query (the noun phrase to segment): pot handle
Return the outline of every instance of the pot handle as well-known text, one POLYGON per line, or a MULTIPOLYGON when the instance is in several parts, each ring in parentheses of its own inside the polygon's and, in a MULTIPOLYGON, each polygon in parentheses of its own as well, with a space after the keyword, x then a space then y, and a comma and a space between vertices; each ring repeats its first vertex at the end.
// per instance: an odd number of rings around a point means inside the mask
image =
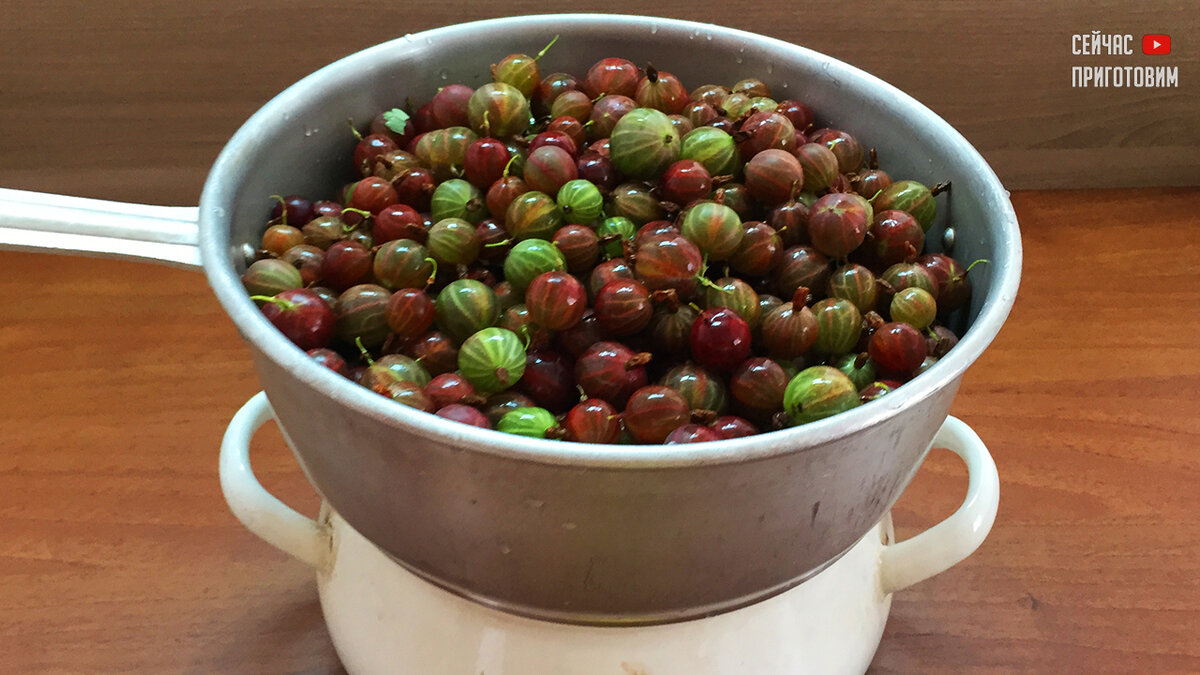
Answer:
POLYGON ((995 464, 985 445, 969 425, 949 415, 933 440, 932 447, 944 447, 954 452, 965 462, 968 472, 968 487, 964 502, 951 516, 929 529, 904 541, 884 547, 881 554, 881 578, 885 594, 899 591, 942 572, 966 558, 980 546, 992 527, 998 509, 999 479, 995 464))
POLYGON ((274 412, 264 392, 259 392, 238 410, 228 426, 221 445, 219 468, 221 487, 228 506, 245 527, 268 543, 317 569, 325 569, 331 553, 331 538, 327 527, 295 511, 267 491, 256 478, 249 463, 249 443, 255 432, 265 423, 274 417, 274 412))
POLYGON ((0 188, 0 249, 53 253, 68 253, 162 263, 173 266, 192 269, 200 267, 198 207, 172 207, 127 203, 0 188))

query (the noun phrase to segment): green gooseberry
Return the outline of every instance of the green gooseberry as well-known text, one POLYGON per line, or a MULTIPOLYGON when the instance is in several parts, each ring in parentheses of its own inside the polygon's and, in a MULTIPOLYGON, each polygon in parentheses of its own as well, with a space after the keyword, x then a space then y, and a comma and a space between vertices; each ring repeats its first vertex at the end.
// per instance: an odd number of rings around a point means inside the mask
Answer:
POLYGON ((827 298, 814 304, 811 309, 817 323, 817 339, 813 346, 817 353, 834 356, 846 354, 853 350, 861 335, 862 327, 862 316, 854 304, 848 300, 840 298, 827 298))
POLYGON ((517 241, 534 238, 548 240, 564 224, 564 214, 554 198, 542 192, 532 190, 518 195, 510 202, 505 215, 505 226, 512 238, 517 241))
POLYGON ((596 234, 601 240, 601 250, 607 259, 622 257, 624 252, 622 241, 632 242, 636 236, 637 228, 633 222, 627 218, 620 216, 613 216, 606 219, 596 227, 596 234), (607 241, 603 241, 607 237, 617 237, 607 241))
POLYGON ((423 165, 429 168, 435 181, 445 181, 462 175, 467 148, 480 137, 470 129, 459 125, 427 132, 421 136, 413 152, 423 165))
POLYGON ((828 366, 813 366, 799 372, 789 381, 784 394, 784 409, 794 424, 799 425, 825 418, 856 407, 860 404, 858 389, 846 374, 835 368, 828 366))
POLYGON ((704 201, 695 204, 686 210, 681 220, 681 232, 684 237, 691 241, 711 260, 725 260, 736 252, 745 234, 741 219, 735 211, 728 206, 711 201, 704 201))
POLYGON ((554 415, 546 409, 538 407, 518 407, 507 412, 500 418, 496 428, 501 432, 535 438, 557 438, 561 436, 554 431, 559 428, 554 415))
POLYGON ((381 285, 391 290, 397 290, 405 288, 423 288, 431 282, 435 269, 435 263, 426 247, 411 239, 397 239, 382 244, 376 251, 373 263, 374 277, 381 285))
POLYGON ((607 211, 608 215, 626 217, 639 227, 651 221, 664 219, 667 215, 658 198, 651 192, 649 187, 642 183, 624 183, 617 186, 610 195, 607 211))
POLYGON ((853 303, 862 314, 875 309, 878 293, 877 279, 871 271, 862 265, 854 264, 846 264, 833 272, 828 283, 828 296, 846 299, 853 303))
POLYGON ((427 244, 431 257, 439 263, 467 265, 477 260, 481 245, 475 225, 463 219, 451 217, 438 221, 429 229, 427 244))
POLYGON ((525 131, 529 127, 531 120, 529 102, 517 87, 501 82, 486 83, 476 89, 468 101, 468 119, 472 129, 481 135, 501 139, 511 138, 525 131))
POLYGON ((463 376, 482 394, 489 394, 504 390, 514 385, 524 373, 526 358, 525 348, 520 338, 513 332, 502 328, 490 327, 479 331, 464 340, 458 354, 458 367, 463 376))
POLYGON ((948 183, 942 183, 930 188, 917 181, 906 180, 895 182, 877 195, 872 201, 876 211, 896 209, 908 212, 918 221, 925 232, 930 229, 937 212, 934 196, 950 187, 948 183))
POLYGON ((458 341, 462 341, 470 335, 495 324, 500 316, 499 303, 492 289, 477 280, 467 279, 460 279, 451 282, 438 293, 435 303, 435 318, 438 328, 458 341))
POLYGON ((758 295, 748 283, 738 278, 726 277, 705 285, 704 294, 705 308, 726 307, 733 310, 746 321, 752 331, 759 327, 761 315, 761 307, 758 295))
MULTIPOLYGON (((302 288, 304 284, 300 270, 282 260, 271 258, 256 261, 249 266, 242 277, 243 284, 250 295, 265 296, 273 296, 286 290, 302 288)), ((263 303, 255 301, 258 305, 263 303)))
POLYGON ((576 179, 567 182, 558 191, 556 200, 566 222, 570 224, 589 224, 600 218, 603 214, 603 197, 596 185, 585 179, 576 179))
POLYGON ((467 181, 459 178, 453 178, 443 182, 436 187, 431 197, 431 219, 436 222, 449 218, 461 219, 476 225, 488 215, 482 192, 478 188, 467 181))
POLYGON ((377 385, 385 386, 389 383, 402 381, 411 382, 421 387, 428 385, 431 380, 431 374, 417 361, 407 356, 396 354, 389 354, 373 361, 364 372, 361 382, 362 385, 372 389, 377 385))
POLYGON ((521 241, 514 246, 505 259, 503 267, 505 278, 512 286, 513 290, 523 297, 525 291, 534 278, 545 272, 565 270, 565 258, 552 243, 543 239, 532 238, 521 241))
POLYGON ((657 178, 671 164, 680 158, 681 139, 674 125, 666 114, 652 108, 636 108, 617 120, 610 137, 610 158, 615 168, 624 175, 631 178, 646 180, 657 178))
POLYGON ((859 391, 875 381, 877 373, 874 363, 865 354, 847 354, 833 359, 830 364, 848 376, 859 391))
POLYGON ((925 289, 915 286, 900 290, 894 295, 890 304, 890 316, 893 321, 900 321, 911 325, 918 330, 923 330, 929 326, 935 318, 937 313, 937 303, 933 296, 925 289))
POLYGON ((682 139, 680 156, 684 159, 690 159, 700 163, 714 176, 734 174, 741 162, 736 143, 729 133, 713 127, 701 126, 687 133, 682 139))

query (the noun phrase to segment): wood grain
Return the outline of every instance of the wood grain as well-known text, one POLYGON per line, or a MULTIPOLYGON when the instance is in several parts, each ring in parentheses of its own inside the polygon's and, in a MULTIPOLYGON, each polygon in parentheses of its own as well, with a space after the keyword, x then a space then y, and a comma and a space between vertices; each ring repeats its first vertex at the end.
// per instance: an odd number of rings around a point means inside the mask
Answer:
MULTIPOLYGON (((208 168, 225 141, 253 111, 294 81, 336 58, 402 34, 469 20, 549 11, 544 3, 516 0, 499 5, 455 0, 419 5, 362 0, 295 2, 268 0, 245 5, 209 0, 174 3, 146 0, 101 3, 0 1, 0 186, 175 205, 195 203, 208 168)), ((772 3, 699 0, 654 8, 665 16, 723 24, 802 44, 852 63, 899 86, 943 116, 979 148, 1010 189, 1200 184, 1200 50, 1194 37, 1200 33, 1200 16, 1186 0, 1097 0, 1087 3, 1040 3, 974 0, 914 4, 897 0, 878 2, 807 3, 782 10, 772 3), (1072 89, 1072 65, 1167 65, 1179 67, 1178 89, 1072 89), (1124 34, 1173 33, 1176 37, 1170 56, 1072 56, 1071 35, 1094 30, 1124 34)), ((572 3, 569 10, 644 14, 645 3, 629 0, 572 3)))
MULTIPOLYGON (((1021 193, 1014 195, 1027 253, 1022 288, 1012 316, 995 342, 967 373, 952 412, 970 423, 988 444, 1002 474, 1001 509, 992 534, 977 553, 952 570, 897 595, 873 673, 1043 672, 1200 672, 1200 458, 1194 447, 1200 432, 1200 290, 1194 280, 1200 248, 1190 234, 1200 190, 1160 190, 1021 193)), ((245 531, 225 509, 217 482, 217 447, 230 416, 257 388, 246 350, 198 274, 134 263, 0 253, 0 334, 3 450, 0 465, 0 672, 335 673, 341 670, 323 625, 311 572, 245 531)), ((962 464, 944 451, 933 454, 894 511, 900 537, 910 536, 953 511, 965 490, 962 464)), ((316 513, 317 501, 276 431, 267 428, 254 441, 255 470, 270 490, 305 512, 316 513)))

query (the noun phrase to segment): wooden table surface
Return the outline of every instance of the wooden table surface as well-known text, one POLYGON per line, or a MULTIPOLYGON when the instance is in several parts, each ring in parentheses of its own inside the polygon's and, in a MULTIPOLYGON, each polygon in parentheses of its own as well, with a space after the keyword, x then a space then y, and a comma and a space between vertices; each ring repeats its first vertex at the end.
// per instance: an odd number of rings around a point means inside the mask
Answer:
MULTIPOLYGON (((990 537, 975 555, 951 570, 898 595, 873 672, 1200 672, 1200 405, 1200 249, 1196 237, 1197 188, 1160 190, 1017 193, 1014 197, 1025 239, 1025 275, 1015 309, 995 343, 967 373, 952 412, 971 424, 992 449, 1002 480, 1000 513, 990 537)), ((258 389, 245 348, 199 274, 133 263, 0 253, 0 390, 5 401, 0 426, 0 672, 337 672, 341 669, 324 628, 311 570, 253 537, 229 514, 221 498, 216 471, 218 443, 231 414, 258 389)), ((894 511, 900 536, 914 533, 952 512, 965 490, 965 471, 948 452, 934 452, 894 511)), ((254 440, 255 469, 268 488, 302 510, 314 514, 318 502, 276 432, 268 428, 254 440)))

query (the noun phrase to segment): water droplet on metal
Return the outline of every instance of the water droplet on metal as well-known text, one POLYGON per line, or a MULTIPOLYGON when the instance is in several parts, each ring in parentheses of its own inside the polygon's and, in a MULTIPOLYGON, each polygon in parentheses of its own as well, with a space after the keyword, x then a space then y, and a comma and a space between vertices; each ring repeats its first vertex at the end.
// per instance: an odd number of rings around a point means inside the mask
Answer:
POLYGON ((657 24, 651 24, 650 29, 650 34, 657 34, 658 30, 657 24))
POLYGON ((766 71, 768 74, 773 73, 774 69, 774 67, 773 63, 769 62, 766 65, 766 71))
POLYGON ((448 72, 445 70, 440 70, 439 75, 440 79, 444 81, 449 79, 448 78, 448 72))
POLYGON ((512 549, 510 545, 504 542, 500 542, 499 549, 502 554, 507 555, 511 553, 512 549))
MULTIPOLYGON (((248 243, 244 243, 241 248, 241 253, 246 265, 248 266, 254 262, 256 258, 256 250, 254 246, 248 243)), ((217 215, 224 215, 222 213, 217 215)))
POLYGON ((525 504, 529 507, 535 509, 542 509, 546 503, 542 500, 530 498, 525 499, 525 504))
POLYGON ((943 251, 948 254, 952 252, 956 241, 956 232, 953 227, 947 226, 944 231, 942 237, 942 241, 943 251))
POLYGON ((741 64, 745 61, 744 60, 742 56, 738 54, 735 58, 736 63, 741 64))
POLYGON ((706 36, 705 36, 707 41, 712 41, 713 39, 713 38, 712 34, 706 34, 706 36))
POLYGON ((577 524, 573 522, 564 522, 560 525, 564 530, 568 530, 568 531, 576 529, 577 524))

